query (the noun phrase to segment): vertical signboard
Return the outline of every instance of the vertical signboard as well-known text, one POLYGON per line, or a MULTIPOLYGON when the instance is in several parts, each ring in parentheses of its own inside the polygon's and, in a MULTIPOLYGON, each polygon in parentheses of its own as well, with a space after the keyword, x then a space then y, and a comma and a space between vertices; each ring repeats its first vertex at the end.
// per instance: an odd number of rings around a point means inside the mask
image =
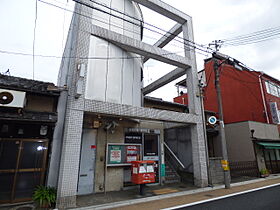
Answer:
POLYGON ((129 163, 133 161, 137 161, 138 157, 138 151, 137 146, 127 146, 126 149, 126 162, 129 163))
POLYGON ((271 112, 272 120, 274 124, 279 124, 280 122, 279 109, 278 111, 277 103, 275 102, 270 102, 270 108, 271 112))

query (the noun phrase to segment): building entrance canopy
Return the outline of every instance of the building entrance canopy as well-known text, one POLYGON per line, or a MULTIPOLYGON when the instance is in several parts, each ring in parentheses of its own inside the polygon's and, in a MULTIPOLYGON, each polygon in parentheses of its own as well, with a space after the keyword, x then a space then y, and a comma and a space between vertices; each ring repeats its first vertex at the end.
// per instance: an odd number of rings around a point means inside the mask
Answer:
POLYGON ((280 143, 274 143, 268 142, 270 143, 266 142, 257 142, 258 145, 264 146, 265 149, 280 149, 280 143))

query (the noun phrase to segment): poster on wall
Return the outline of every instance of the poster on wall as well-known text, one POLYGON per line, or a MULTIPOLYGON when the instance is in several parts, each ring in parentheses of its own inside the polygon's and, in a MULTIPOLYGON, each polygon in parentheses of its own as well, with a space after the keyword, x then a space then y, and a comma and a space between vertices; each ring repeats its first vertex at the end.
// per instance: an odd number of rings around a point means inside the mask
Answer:
POLYGON ((127 146, 126 149, 126 162, 129 163, 133 161, 135 161, 139 160, 138 155, 138 151, 137 146, 127 146))
POLYGON ((110 152, 110 162, 113 163, 121 163, 121 156, 122 158, 121 151, 121 146, 112 146, 110 152))
POLYGON ((129 165, 130 165, 132 161, 139 161, 141 158, 141 145, 137 144, 117 144, 109 143, 107 146, 107 165, 110 166, 129 165))

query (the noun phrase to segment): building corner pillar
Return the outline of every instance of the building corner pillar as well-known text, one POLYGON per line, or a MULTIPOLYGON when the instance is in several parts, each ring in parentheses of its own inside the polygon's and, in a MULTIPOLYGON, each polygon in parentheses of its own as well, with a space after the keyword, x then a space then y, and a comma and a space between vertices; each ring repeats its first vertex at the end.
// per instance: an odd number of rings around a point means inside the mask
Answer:
POLYGON ((202 115, 204 111, 201 105, 200 96, 200 92, 198 80, 195 50, 188 40, 194 41, 192 20, 193 19, 189 18, 186 23, 182 26, 184 42, 185 53, 185 57, 189 58, 192 62, 190 67, 192 68, 186 69, 186 80, 188 91, 188 102, 189 112, 198 116, 198 120, 195 124, 191 125, 191 132, 192 150, 193 166, 194 184, 199 187, 204 187, 208 186, 208 172, 206 152, 207 148, 206 147, 205 130, 203 124, 203 117, 202 115))
POLYGON ((76 200, 78 180, 80 159, 80 152, 82 132, 83 116, 84 112, 81 110, 69 109, 66 116, 64 134, 60 166, 57 195, 57 203, 56 207, 60 209, 76 207, 76 200))

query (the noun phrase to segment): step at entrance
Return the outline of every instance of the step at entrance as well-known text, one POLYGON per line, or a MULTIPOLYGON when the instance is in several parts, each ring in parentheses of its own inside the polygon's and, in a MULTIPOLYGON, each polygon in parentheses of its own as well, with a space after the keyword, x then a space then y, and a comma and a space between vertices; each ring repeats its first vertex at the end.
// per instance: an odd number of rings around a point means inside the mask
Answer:
POLYGON ((170 165, 169 161, 166 161, 165 164, 166 164, 165 167, 165 183, 176 183, 181 182, 181 178, 180 177, 174 168, 170 165))

